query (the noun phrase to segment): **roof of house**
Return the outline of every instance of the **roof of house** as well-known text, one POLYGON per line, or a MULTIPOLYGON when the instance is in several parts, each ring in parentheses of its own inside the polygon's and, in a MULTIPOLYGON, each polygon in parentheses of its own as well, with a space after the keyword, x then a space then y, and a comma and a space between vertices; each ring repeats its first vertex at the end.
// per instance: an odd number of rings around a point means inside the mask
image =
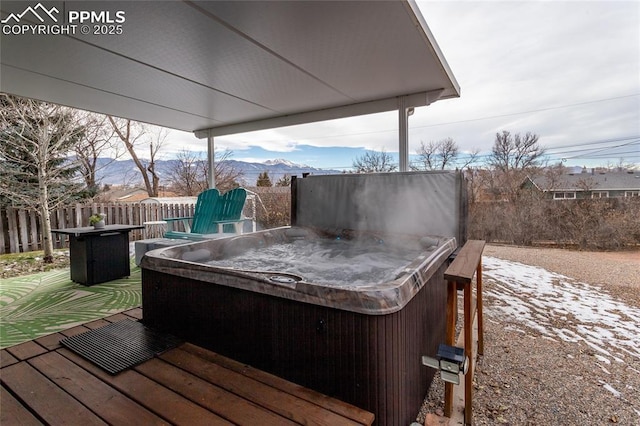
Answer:
POLYGON ((145 189, 136 187, 136 188, 125 187, 123 188, 119 187, 115 187, 106 191, 105 191, 100 194, 100 199, 104 201, 117 202, 127 202, 138 201, 145 198, 148 198, 148 194, 145 189))
POLYGON ((163 197, 150 197, 140 200, 140 203, 145 204, 197 204, 197 196, 165 196, 163 197))
POLYGON ((610 172, 603 172, 583 170, 583 173, 575 173, 562 175, 554 179, 544 176, 529 178, 539 190, 556 192, 559 191, 583 191, 588 190, 593 191, 636 190, 640 190, 640 171, 610 172))
MULTIPOLYGON (((109 202, 138 202, 144 200, 150 199, 150 198, 146 189, 138 187, 113 187, 106 191, 102 192, 99 196, 101 200, 109 202)), ((176 197, 176 194, 170 191, 162 191, 162 197, 176 197)))

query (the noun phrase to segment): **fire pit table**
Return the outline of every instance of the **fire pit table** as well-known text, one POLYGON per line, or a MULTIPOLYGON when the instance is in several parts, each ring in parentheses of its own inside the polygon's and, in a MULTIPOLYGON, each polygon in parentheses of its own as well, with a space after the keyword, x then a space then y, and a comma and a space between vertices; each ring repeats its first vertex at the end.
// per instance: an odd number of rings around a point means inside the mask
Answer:
POLYGON ((134 225, 107 225, 103 228, 97 229, 90 227, 86 227, 59 229, 53 229, 52 233, 69 235, 70 245, 70 256, 71 280, 78 283, 88 286, 117 279, 130 275, 129 242, 128 233, 132 230, 145 228, 144 226, 134 225))

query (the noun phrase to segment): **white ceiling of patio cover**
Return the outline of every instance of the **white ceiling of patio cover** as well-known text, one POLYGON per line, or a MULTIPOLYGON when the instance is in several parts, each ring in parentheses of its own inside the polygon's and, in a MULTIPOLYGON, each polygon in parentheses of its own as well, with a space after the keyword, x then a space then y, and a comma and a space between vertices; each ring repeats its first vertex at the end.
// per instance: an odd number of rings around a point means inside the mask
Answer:
MULTIPOLYGON (((244 129, 239 124, 328 109, 338 116, 355 115, 354 109, 342 107, 408 95, 442 90, 439 98, 458 97, 460 89, 415 4, 402 1, 296 1, 228 2, 137 1, 123 2, 42 2, 46 7, 56 6, 60 10, 124 10, 126 18, 122 35, 77 35, 72 36, 2 35, 0 49, 1 70, 0 90, 4 92, 187 131, 218 128, 218 135, 244 129)), ((34 2, 1 1, 2 20, 11 12, 19 13, 34 2)), ((373 102, 372 112, 396 109, 393 105, 373 102)), ((312 121, 314 116, 302 114, 296 121, 312 121)))

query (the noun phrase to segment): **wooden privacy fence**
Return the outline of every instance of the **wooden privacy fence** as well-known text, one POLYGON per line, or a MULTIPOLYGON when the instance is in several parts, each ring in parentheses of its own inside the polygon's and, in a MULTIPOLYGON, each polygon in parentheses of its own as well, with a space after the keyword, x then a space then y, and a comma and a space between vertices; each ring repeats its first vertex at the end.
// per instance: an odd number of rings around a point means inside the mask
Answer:
MULTIPOLYGON (((169 217, 176 217, 193 216, 195 205, 191 203, 186 204, 152 203, 90 203, 88 204, 77 204, 51 211, 51 223, 53 229, 58 229, 89 226, 89 216, 95 213, 106 213, 106 224, 141 225, 145 222, 156 221, 169 217)), ((0 244, 0 253, 12 253, 33 251, 42 249, 42 234, 40 224, 40 219, 36 212, 19 209, 0 207, 0 230, 2 237, 0 244)), ((64 235, 52 234, 54 248, 60 248, 67 247, 67 239, 64 235)), ((132 239, 136 240, 143 238, 142 230, 136 230, 130 233, 132 239)))

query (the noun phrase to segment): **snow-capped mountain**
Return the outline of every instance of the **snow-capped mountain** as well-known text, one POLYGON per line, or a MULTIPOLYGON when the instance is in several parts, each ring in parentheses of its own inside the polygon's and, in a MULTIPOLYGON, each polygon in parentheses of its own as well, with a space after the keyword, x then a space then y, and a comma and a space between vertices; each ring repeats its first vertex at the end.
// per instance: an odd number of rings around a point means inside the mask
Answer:
MULTIPOLYGON (((267 172, 273 184, 286 175, 302 177, 302 173, 317 174, 339 174, 341 170, 328 170, 315 168, 307 165, 298 164, 282 159, 276 159, 263 162, 248 162, 236 160, 224 160, 228 165, 241 172, 244 180, 242 184, 246 186, 255 186, 258 177, 262 172, 267 172)), ((99 159, 100 168, 97 173, 97 178, 101 184, 120 185, 135 185, 142 182, 139 172, 132 160, 111 161, 110 159, 99 159)), ((157 160, 155 167, 161 178, 161 185, 168 184, 167 180, 177 160, 157 160)))
POLYGON ((261 163, 262 164, 269 166, 281 166, 293 168, 307 168, 312 169, 312 167, 311 166, 298 164, 292 162, 284 159, 277 159, 273 160, 267 160, 261 163))

